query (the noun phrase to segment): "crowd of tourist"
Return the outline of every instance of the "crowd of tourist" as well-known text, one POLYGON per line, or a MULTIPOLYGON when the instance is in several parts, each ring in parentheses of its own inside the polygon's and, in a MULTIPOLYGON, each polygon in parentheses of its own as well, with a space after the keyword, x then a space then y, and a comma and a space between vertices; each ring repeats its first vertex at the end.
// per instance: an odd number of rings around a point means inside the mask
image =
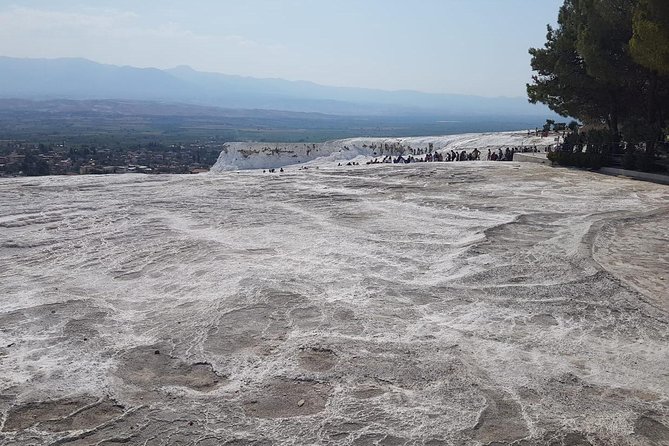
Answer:
MULTIPOLYGON (((434 150, 432 143, 426 148, 399 147, 387 144, 384 146, 378 146, 378 151, 382 154, 386 153, 383 157, 379 156, 376 150, 373 154, 374 158, 366 162, 367 165, 380 164, 404 164, 430 162, 444 162, 477 161, 484 159, 488 161, 512 161, 514 154, 518 152, 525 153, 536 153, 540 151, 537 146, 525 147, 511 147, 492 149, 487 149, 487 154, 484 155, 478 148, 458 151, 451 149, 450 151, 444 150, 440 151, 434 150)), ((356 161, 349 161, 343 164, 339 161, 338 166, 358 166, 360 163, 356 161)), ((268 173, 274 173, 276 169, 268 169, 268 173)), ((377 149, 375 146, 369 146, 369 148, 377 149)), ((308 168, 304 165, 300 170, 308 168)), ((344 149, 349 149, 345 145, 344 149)), ((282 168, 279 172, 283 172, 282 168)), ((263 173, 267 172, 263 169, 263 173)))
MULTIPOLYGON (((477 147, 470 151, 465 150, 459 151, 452 150, 443 152, 433 151, 431 149, 411 149, 409 156, 402 154, 395 156, 390 154, 386 155, 382 158, 376 157, 365 164, 382 164, 386 163, 399 164, 406 164, 418 162, 441 162, 464 161, 478 161, 482 159, 482 153, 477 147)), ((485 159, 489 161, 512 161, 514 152, 537 152, 539 151, 535 145, 534 147, 508 147, 503 150, 499 148, 495 150, 487 149, 487 154, 485 159)), ((346 166, 356 165, 350 162, 346 166)))

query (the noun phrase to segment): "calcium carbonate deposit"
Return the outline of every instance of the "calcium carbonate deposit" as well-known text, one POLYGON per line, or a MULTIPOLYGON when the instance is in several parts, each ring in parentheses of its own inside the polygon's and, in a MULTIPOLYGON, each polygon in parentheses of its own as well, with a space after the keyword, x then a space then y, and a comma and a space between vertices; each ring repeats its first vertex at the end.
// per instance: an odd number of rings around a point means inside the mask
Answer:
MULTIPOLYGON (((337 166, 335 157, 306 170, 291 166, 271 175, 258 170, 187 176, 121 175, 0 179, 0 444, 121 445, 280 445, 667 445, 669 440, 669 187, 581 171, 510 162, 425 163, 405 165, 337 166)), ((222 155, 217 170, 229 160, 230 150, 222 155)), ((263 166, 249 154, 249 165, 263 166)))
POLYGON ((475 148, 482 151, 510 147, 543 149, 556 143, 555 138, 545 138, 520 132, 505 132, 503 133, 464 134, 428 137, 386 138, 355 138, 330 141, 323 143, 258 143, 236 142, 225 144, 217 162, 211 169, 215 172, 234 170, 278 168, 298 164, 315 165, 324 164, 328 165, 333 162, 377 158, 381 158, 385 155, 408 155, 411 149, 433 150, 442 152, 452 150, 459 151, 463 150, 470 151, 475 148))

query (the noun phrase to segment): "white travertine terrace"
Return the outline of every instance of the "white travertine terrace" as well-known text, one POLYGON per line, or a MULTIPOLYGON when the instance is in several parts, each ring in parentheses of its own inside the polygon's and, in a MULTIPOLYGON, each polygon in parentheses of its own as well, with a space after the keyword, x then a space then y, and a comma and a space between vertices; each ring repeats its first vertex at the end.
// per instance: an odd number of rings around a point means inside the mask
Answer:
POLYGON ((298 164, 328 165, 332 162, 378 158, 391 153, 396 156, 401 152, 407 155, 410 148, 419 149, 427 149, 431 143, 433 149, 442 152, 453 150, 458 151, 465 150, 469 152, 475 148, 481 149, 484 160, 488 149, 494 150, 509 147, 527 148, 534 147, 540 149, 556 144, 556 135, 544 138, 522 132, 503 132, 501 133, 479 133, 424 137, 386 138, 367 138, 363 137, 329 141, 322 143, 301 143, 233 142, 225 144, 217 162, 211 169, 215 172, 238 170, 278 168, 298 164))
POLYGON ((0 179, 0 444, 157 444, 505 445, 657 445, 669 442, 669 187, 542 165, 493 162, 432 163, 343 167, 323 161, 320 168, 272 174, 253 171, 187 176, 125 175, 0 179))

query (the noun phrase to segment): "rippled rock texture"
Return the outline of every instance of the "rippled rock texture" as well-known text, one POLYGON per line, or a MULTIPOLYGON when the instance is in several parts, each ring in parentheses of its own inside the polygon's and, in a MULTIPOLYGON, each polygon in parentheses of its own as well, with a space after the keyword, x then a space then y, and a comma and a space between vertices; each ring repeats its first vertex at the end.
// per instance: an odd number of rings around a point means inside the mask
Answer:
POLYGON ((474 163, 364 166, 297 170, 271 175, 254 171, 216 175, 71 177, 0 180, 0 444, 12 444, 385 445, 669 445, 669 187, 537 165, 474 163))

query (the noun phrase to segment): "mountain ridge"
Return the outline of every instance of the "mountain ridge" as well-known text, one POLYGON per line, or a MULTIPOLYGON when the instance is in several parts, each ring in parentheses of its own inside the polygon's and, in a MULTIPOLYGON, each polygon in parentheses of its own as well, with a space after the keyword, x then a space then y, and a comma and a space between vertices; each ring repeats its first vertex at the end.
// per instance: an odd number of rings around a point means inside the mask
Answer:
POLYGON ((188 104, 240 109, 261 109, 342 115, 395 115, 441 114, 446 117, 486 115, 523 116, 554 116, 546 107, 529 104, 526 99, 502 97, 492 98, 468 95, 427 93, 411 90, 390 91, 364 88, 327 86, 308 81, 294 81, 277 78, 262 78, 198 71, 185 65, 163 70, 156 68, 142 68, 99 63, 83 58, 29 59, 0 56, 0 98, 43 100, 48 99, 68 99, 81 100, 104 99, 178 102, 188 104))

